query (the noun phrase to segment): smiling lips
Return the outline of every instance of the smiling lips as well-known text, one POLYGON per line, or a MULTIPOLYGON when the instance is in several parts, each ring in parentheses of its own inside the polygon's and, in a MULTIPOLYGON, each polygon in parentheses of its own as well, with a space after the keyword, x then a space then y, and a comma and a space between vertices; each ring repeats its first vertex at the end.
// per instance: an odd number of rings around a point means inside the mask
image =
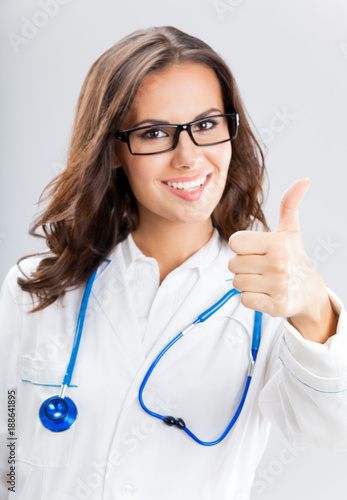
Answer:
POLYGON ((197 189, 205 183, 207 178, 207 175, 204 176, 199 178, 195 180, 189 182, 183 181, 185 182, 171 182, 167 181, 167 185, 176 189, 178 189, 188 191, 193 191, 197 189))
POLYGON ((190 179, 189 181, 184 178, 168 180, 169 181, 163 181, 163 183, 167 188, 171 192, 179 197, 184 199, 188 201, 195 201, 199 199, 209 181, 211 177, 211 174, 205 174, 203 175, 199 174, 190 179))

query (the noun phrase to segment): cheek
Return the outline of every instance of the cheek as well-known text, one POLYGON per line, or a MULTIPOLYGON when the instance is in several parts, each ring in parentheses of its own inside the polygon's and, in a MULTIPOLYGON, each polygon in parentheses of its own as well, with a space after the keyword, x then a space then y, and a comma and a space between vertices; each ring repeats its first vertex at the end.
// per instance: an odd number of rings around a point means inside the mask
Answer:
POLYGON ((228 142, 223 145, 224 146, 223 155, 223 161, 224 169, 227 171, 229 167, 232 156, 232 143, 230 142, 228 142))
POLYGON ((208 194, 211 199, 216 200, 220 199, 224 190, 226 182, 232 154, 231 143, 229 142, 219 146, 218 150, 211 151, 209 157, 209 162, 215 165, 216 169, 216 174, 214 177, 214 181, 210 185, 208 194))
POLYGON ((230 141, 218 145, 206 148, 206 156, 209 160, 211 162, 215 164, 220 166, 220 169, 224 169, 228 167, 232 156, 232 146, 230 141))
POLYGON ((134 185, 155 180, 160 170, 159 167, 159 160, 144 156, 142 157, 139 156, 124 163, 123 168, 127 176, 130 183, 134 185))
POLYGON ((209 151, 209 155, 208 158, 210 163, 214 164, 219 172, 219 178, 223 181, 225 180, 228 172, 232 155, 232 151, 231 142, 222 144, 214 150, 209 151))
POLYGON ((131 155, 126 144, 122 143, 118 147, 116 151, 117 163, 121 166, 125 173, 131 186, 136 185, 139 181, 143 182, 151 180, 157 174, 160 161, 160 159, 148 156, 139 156, 131 155))

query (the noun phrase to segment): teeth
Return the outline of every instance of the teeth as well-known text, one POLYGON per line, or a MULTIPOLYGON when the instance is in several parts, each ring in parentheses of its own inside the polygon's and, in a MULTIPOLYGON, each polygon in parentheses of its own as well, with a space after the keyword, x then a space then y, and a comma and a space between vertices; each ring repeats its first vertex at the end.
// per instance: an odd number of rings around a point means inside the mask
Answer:
POLYGON ((186 191, 190 191, 195 190, 199 188, 206 182, 207 176, 203 176, 198 179, 195 180, 190 182, 166 182, 167 185, 176 189, 184 190, 186 191))

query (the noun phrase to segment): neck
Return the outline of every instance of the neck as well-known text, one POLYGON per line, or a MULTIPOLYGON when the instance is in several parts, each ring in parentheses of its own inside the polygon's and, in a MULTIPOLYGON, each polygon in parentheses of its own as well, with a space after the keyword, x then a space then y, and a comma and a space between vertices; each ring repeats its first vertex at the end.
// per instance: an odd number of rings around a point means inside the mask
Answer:
POLYGON ((160 271, 160 284, 169 273, 178 267, 207 243, 211 237, 213 232, 213 226, 210 218, 207 221, 189 224, 173 223, 165 221, 161 224, 142 223, 132 234, 135 243, 145 256, 156 258, 160 271))

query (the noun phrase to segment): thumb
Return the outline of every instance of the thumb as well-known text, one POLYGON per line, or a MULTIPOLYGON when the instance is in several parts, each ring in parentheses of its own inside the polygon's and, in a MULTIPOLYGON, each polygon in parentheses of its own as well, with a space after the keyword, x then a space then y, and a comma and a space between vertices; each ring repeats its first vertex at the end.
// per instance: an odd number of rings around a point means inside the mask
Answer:
POLYGON ((281 200, 279 221, 275 232, 288 231, 300 231, 299 214, 299 206, 307 190, 311 183, 311 179, 307 178, 305 179, 300 179, 293 183, 284 193, 281 200))

